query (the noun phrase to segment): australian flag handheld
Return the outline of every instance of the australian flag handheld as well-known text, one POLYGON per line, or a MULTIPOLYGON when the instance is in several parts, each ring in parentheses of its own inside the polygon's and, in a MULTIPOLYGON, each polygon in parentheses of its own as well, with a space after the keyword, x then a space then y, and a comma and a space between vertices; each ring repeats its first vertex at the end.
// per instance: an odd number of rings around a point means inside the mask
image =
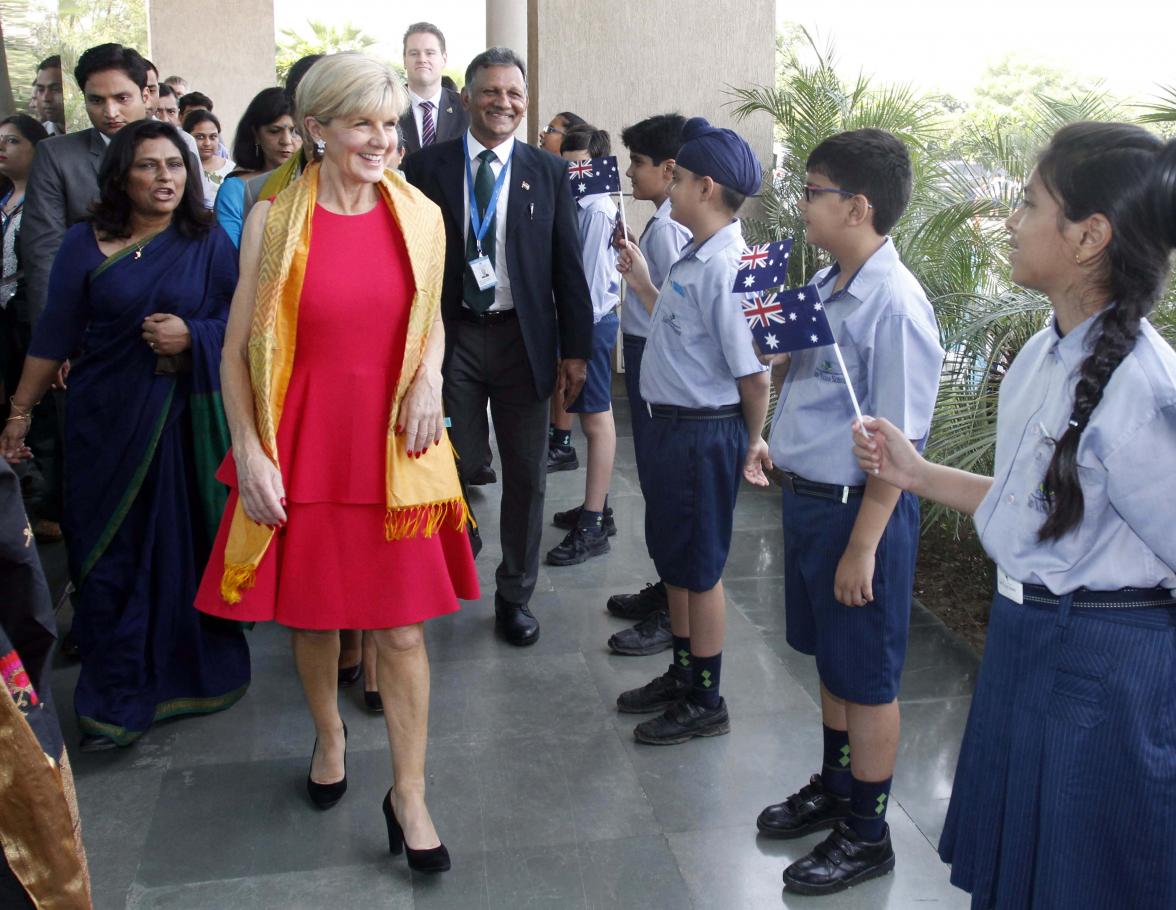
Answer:
POLYGON ((752 246, 747 252, 740 256, 738 270, 733 291, 743 293, 766 290, 786 285, 790 252, 793 244, 791 239, 752 246))
POLYGON ((797 289, 783 290, 776 293, 748 295, 742 304, 743 312, 760 351, 765 354, 774 354, 833 344, 834 337, 816 287, 810 285, 797 289))
POLYGON ((621 190, 616 156, 606 156, 577 162, 569 162, 568 173, 573 196, 578 199, 587 195, 606 193, 615 193, 621 190))

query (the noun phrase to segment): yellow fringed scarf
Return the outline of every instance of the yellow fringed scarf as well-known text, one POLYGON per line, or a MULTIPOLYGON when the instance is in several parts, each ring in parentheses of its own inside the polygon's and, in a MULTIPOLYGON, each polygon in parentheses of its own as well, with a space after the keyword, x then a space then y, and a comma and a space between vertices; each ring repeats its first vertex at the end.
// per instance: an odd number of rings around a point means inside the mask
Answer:
MULTIPOLYGON (((393 172, 386 172, 377 190, 394 215, 405 240, 416 288, 411 307, 404 358, 386 430, 386 501, 385 536, 388 541, 435 534, 448 519, 457 531, 464 528, 469 515, 458 478, 453 450, 445 433, 439 446, 430 446, 423 456, 411 459, 394 433, 402 401, 422 362, 426 342, 439 310, 445 251, 442 216, 438 207, 393 172)), ((295 356, 299 301, 308 257, 320 166, 311 162, 300 177, 277 195, 266 217, 255 309, 247 347, 257 429, 265 453, 279 469, 276 435, 295 356)), ((272 539, 273 531, 247 518, 238 499, 232 519, 226 549, 220 595, 229 604, 239 603, 242 591, 253 587, 258 566, 272 539)))

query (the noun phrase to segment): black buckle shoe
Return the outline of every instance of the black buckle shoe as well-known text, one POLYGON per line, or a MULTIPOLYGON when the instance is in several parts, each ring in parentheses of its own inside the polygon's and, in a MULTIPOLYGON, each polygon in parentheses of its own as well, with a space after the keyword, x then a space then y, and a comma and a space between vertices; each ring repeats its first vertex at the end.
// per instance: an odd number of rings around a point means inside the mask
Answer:
POLYGON ((668 607, 651 614, 632 627, 613 634, 608 640, 608 646, 614 653, 627 656, 645 656, 655 654, 672 647, 673 643, 668 607))
POLYGON ((660 716, 636 725, 634 735, 638 742, 654 745, 665 745, 681 743, 695 737, 708 737, 729 734, 730 726, 725 701, 721 697, 717 708, 704 708, 688 697, 679 699, 660 716))
POLYGON ((809 783, 780 803, 768 806, 757 816, 757 828, 764 835, 781 838, 797 838, 821 829, 832 828, 838 820, 846 818, 850 815, 850 802, 848 798, 838 797, 826 791, 821 774, 813 774, 809 783))
POLYGON ((496 594, 495 599, 495 610, 496 628, 505 640, 512 645, 521 646, 533 645, 539 639, 540 629, 539 623, 526 605, 509 603, 496 594))
POLYGON ((861 839, 845 820, 839 820, 831 833, 808 854, 790 865, 783 873, 784 884, 790 890, 801 894, 820 895, 837 892, 870 879, 884 875, 894 869, 895 861, 888 825, 881 840, 873 843, 861 839))
POLYGON ((547 456, 547 473, 574 470, 579 467, 579 463, 575 448, 570 446, 565 448, 563 447, 549 446, 547 456))
POLYGON ((675 702, 689 694, 691 687, 690 683, 681 679, 672 672, 668 671, 643 686, 623 692, 617 699, 617 707, 620 712, 637 714, 662 712, 675 702))
MULTIPOLYGON (((577 528, 580 515, 584 507, 578 506, 569 510, 555 513, 553 517, 553 523, 555 527, 565 530, 573 530, 577 528)), ((611 537, 617 534, 613 511, 612 507, 606 507, 603 512, 602 527, 607 536, 611 537)))
POLYGON ((547 564, 555 566, 568 566, 582 563, 593 557, 609 553, 610 547, 607 534, 602 531, 592 531, 582 528, 576 528, 568 533, 562 542, 547 553, 546 558, 547 564))
POLYGON ((608 611, 619 618, 630 620, 640 620, 659 610, 669 610, 664 583, 660 582, 648 584, 640 591, 634 594, 617 594, 609 597, 606 606, 608 611))

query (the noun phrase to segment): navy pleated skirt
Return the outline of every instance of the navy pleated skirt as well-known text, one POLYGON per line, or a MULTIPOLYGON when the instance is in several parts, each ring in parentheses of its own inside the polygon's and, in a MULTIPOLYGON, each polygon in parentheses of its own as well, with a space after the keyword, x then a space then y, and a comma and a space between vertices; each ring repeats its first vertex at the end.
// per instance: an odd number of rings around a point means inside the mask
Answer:
POLYGON ((993 605, 985 653, 961 751, 953 793, 939 849, 942 859, 952 865, 951 882, 973 895, 972 907, 1004 910, 1064 908, 1176 908, 1176 608, 1114 608, 1019 605, 997 593, 993 605))

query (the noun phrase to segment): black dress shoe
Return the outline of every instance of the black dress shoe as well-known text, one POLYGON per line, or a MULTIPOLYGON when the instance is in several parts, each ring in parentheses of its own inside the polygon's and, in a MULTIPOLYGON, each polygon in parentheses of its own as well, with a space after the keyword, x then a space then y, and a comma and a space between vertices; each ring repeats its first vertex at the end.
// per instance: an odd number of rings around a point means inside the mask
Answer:
POLYGON ((549 446, 547 456, 547 473, 574 470, 579 467, 578 458, 574 447, 563 447, 549 446))
POLYGON ((363 693, 364 703, 367 710, 373 713, 382 713, 384 708, 380 692, 364 689, 363 693))
POLYGON ((509 603, 496 594, 495 599, 495 610, 496 628, 508 643, 518 646, 529 646, 538 641, 540 633, 539 621, 532 614, 527 605, 509 603))
POLYGON ((348 688, 356 684, 362 676, 362 662, 352 667, 340 667, 338 671, 338 686, 341 688, 348 688))
MULTIPOLYGON (((553 523, 555 527, 565 530, 573 530, 578 527, 578 522, 583 506, 578 506, 569 510, 555 513, 553 517, 553 523)), ((606 507, 603 512, 602 526, 607 536, 611 537, 617 534, 613 510, 611 507, 606 507)))
POLYGON ((470 485, 477 486, 492 484, 497 483, 497 477, 495 471, 488 465, 483 465, 471 471, 471 475, 467 478, 466 483, 470 485))
POLYGON ((79 745, 80 751, 90 753, 95 752, 112 751, 116 750, 120 747, 118 743, 108 737, 97 734, 84 734, 81 739, 79 745))
MULTIPOLYGON (((320 810, 326 810, 337 804, 347 790, 346 763, 346 742, 348 733, 346 724, 344 722, 343 729, 345 740, 344 765, 344 775, 341 780, 333 783, 325 784, 313 781, 309 769, 306 784, 308 794, 313 804, 320 810)), ((313 767, 313 759, 318 740, 316 736, 315 744, 312 750, 311 766, 313 767)))
POLYGON ((635 726, 634 733, 636 740, 645 744, 658 745, 678 744, 695 737, 707 737, 728 734, 730 729, 729 720, 725 702, 721 697, 718 707, 706 708, 685 697, 674 703, 660 716, 635 726))
POLYGON ((840 820, 825 840, 815 846, 812 851, 789 866, 782 875, 787 889, 801 894, 818 895, 833 893, 887 873, 894 869, 895 861, 888 825, 881 840, 873 843, 861 839, 845 820, 840 820))
POLYGON ((672 647, 673 643, 668 607, 651 614, 631 628, 613 634, 608 640, 608 646, 614 653, 627 656, 645 656, 658 653, 672 647))
POLYGON ((567 566, 580 564, 593 557, 603 555, 610 551, 608 536, 603 529, 591 530, 584 528, 576 528, 568 533, 560 544, 550 550, 546 556, 546 563, 553 566, 567 566))
POLYGON ((780 803, 768 806, 760 814, 757 820, 757 826, 760 832, 768 836, 782 838, 797 838, 818 830, 835 827, 836 822, 850 816, 850 802, 848 798, 838 797, 826 791, 821 774, 813 774, 809 783, 780 803))
POLYGON ((691 687, 691 683, 680 678, 670 670, 643 686, 621 693, 617 699, 618 710, 623 713, 657 713, 662 712, 675 702, 689 694, 691 687))
POLYGON ((609 597, 606 606, 608 611, 619 618, 630 620, 641 620, 658 610, 668 610, 668 603, 664 583, 660 582, 648 584, 639 592, 632 594, 617 594, 609 597))
POLYGON ((391 804, 391 790, 389 790, 384 799, 382 807, 386 822, 389 841, 389 847, 391 855, 398 855, 404 849, 410 870, 425 873, 437 873, 451 869, 451 859, 447 849, 443 843, 433 848, 419 850, 408 847, 404 840, 404 835, 391 804))

